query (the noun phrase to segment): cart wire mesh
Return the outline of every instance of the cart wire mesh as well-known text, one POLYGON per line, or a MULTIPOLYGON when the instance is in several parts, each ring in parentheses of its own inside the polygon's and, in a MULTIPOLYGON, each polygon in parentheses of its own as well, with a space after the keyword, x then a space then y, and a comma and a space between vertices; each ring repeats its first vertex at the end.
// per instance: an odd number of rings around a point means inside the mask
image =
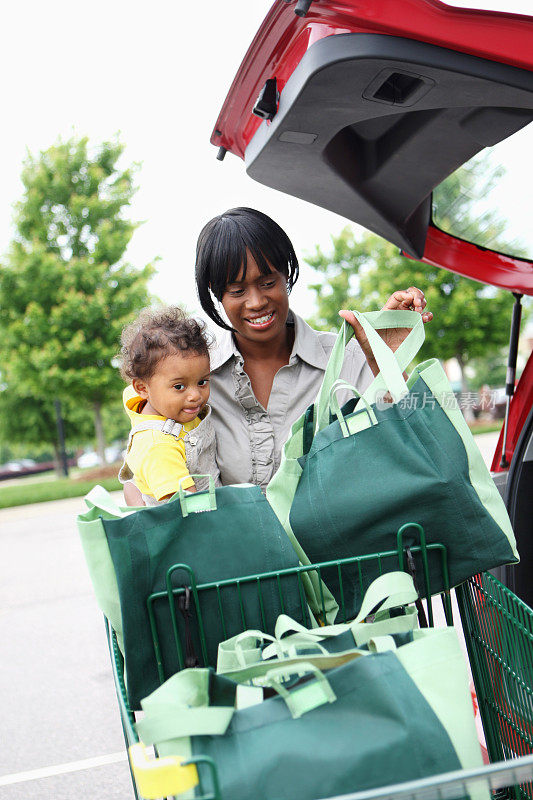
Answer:
POLYGON ((392 550, 223 580, 197 584, 193 570, 187 564, 175 564, 169 567, 166 577, 166 589, 149 595, 147 599, 147 608, 159 680, 162 684, 170 675, 168 664, 177 665, 179 670, 189 666, 217 666, 209 656, 204 620, 204 609, 217 610, 217 627, 213 627, 213 616, 211 612, 209 638, 221 642, 253 627, 269 633, 264 614, 263 596, 274 587, 278 600, 278 614, 285 614, 284 588, 297 579, 302 617, 308 615, 304 580, 311 572, 318 576, 320 585, 319 616, 326 619, 326 599, 322 590, 322 582, 335 570, 339 584, 339 611, 335 622, 346 622, 348 618, 344 601, 344 587, 348 581, 355 586, 361 598, 374 579, 385 573, 400 569, 419 577, 417 591, 426 601, 425 610, 419 603, 419 614, 424 616, 427 609, 427 623, 433 627, 432 589, 430 578, 430 563, 437 564, 444 590, 441 596, 447 624, 453 624, 446 547, 438 543, 426 544, 423 529, 411 523, 398 530, 398 547, 392 550), (421 544, 405 548, 403 541, 405 531, 414 527, 418 529, 421 544), (254 619, 260 624, 249 624, 252 610, 254 619))
MULTIPOLYGON (((489 572, 470 579, 456 591, 461 618, 489 755, 491 761, 504 761, 533 753, 533 611, 489 572)), ((533 799, 533 793, 530 785, 524 796, 533 799)))

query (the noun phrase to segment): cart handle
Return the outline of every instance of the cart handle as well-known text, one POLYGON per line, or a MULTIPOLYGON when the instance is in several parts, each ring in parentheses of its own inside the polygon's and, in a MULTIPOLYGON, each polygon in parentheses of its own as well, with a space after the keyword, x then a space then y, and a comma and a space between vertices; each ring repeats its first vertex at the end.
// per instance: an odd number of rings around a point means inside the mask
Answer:
POLYGON ((199 781, 197 769, 195 764, 188 764, 182 765, 186 758, 177 756, 170 756, 158 758, 150 758, 148 750, 141 741, 130 746, 128 750, 131 767, 137 788, 141 796, 147 800, 151 800, 183 793, 198 785, 199 781))

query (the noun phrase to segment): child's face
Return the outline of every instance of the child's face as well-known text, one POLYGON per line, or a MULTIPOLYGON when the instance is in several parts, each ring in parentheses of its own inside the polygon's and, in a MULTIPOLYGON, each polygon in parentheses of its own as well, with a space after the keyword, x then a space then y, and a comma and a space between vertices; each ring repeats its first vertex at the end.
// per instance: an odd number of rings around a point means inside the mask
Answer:
POLYGON ((133 379, 133 386, 139 395, 148 401, 143 413, 151 413, 170 418, 182 424, 192 421, 206 404, 209 397, 209 386, 210 364, 208 355, 174 353, 164 358, 157 364, 154 374, 148 379, 133 379))

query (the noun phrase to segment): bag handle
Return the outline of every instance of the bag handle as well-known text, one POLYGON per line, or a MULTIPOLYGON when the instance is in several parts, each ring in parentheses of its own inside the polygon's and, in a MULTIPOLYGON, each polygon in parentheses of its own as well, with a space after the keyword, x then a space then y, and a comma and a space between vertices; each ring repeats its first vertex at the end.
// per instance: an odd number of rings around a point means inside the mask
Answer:
POLYGON ((320 670, 310 662, 303 662, 293 666, 286 665, 269 670, 261 679, 261 686, 268 686, 276 691, 284 700, 293 718, 299 718, 304 714, 325 704, 335 702, 336 696, 331 687, 328 680, 320 670), (294 675, 303 676, 310 674, 314 675, 315 680, 289 690, 282 683, 294 675))
POLYGON ((331 655, 327 649, 323 646, 317 638, 313 637, 309 637, 304 634, 297 633, 280 640, 276 640, 262 651, 262 658, 266 661, 272 658, 297 658, 301 656, 311 657, 310 650, 314 650, 314 655, 323 655, 327 656, 331 655))
POLYGON ((212 475, 200 474, 193 474, 195 475, 185 476, 180 479, 178 489, 179 500, 182 514, 184 518, 190 513, 198 513, 208 511, 216 510, 217 506, 216 502, 215 483, 212 475), (186 491, 183 487, 183 481, 189 478, 205 478, 207 477, 209 481, 209 485, 208 489, 197 492, 186 493, 186 491))
POLYGON ((135 728, 140 738, 144 744, 157 744, 171 739, 191 736, 210 735, 224 735, 234 714, 234 707, 223 706, 201 707, 188 707, 174 703, 170 703, 166 705, 155 705, 146 711, 145 717, 135 723, 135 728))
POLYGON ((144 744, 153 744, 175 738, 198 735, 221 735, 225 733, 234 713, 234 701, 229 698, 225 705, 209 706, 210 669, 205 668, 194 668, 183 670, 173 675, 140 702, 145 716, 134 725, 144 744))
POLYGON ((112 517, 125 517, 134 512, 146 507, 130 507, 126 508, 119 506, 106 489, 100 485, 95 485, 84 498, 86 504, 90 510, 95 509, 103 511, 108 515, 112 517))
POLYGON ((272 643, 272 646, 276 647, 278 643, 275 637, 257 630, 249 630, 237 635, 233 641, 234 643, 234 651, 239 664, 244 667, 249 666, 244 653, 243 646, 246 641, 252 639, 256 642, 261 642, 268 641, 272 643))
POLYGON ((395 571, 380 576, 371 583, 366 592, 358 616, 350 623, 341 623, 334 625, 308 629, 285 614, 279 616, 276 623, 274 635, 277 640, 281 640, 287 633, 300 633, 319 641, 329 635, 351 629, 354 625, 362 623, 364 619, 378 607, 378 612, 386 611, 397 607, 414 603, 418 598, 412 577, 407 572, 395 571))
POLYGON ((383 636, 376 636, 368 640, 368 648, 371 653, 378 653, 390 651, 395 651, 397 647, 395 640, 391 635, 385 635, 383 636))
MULTIPOLYGON (((156 744, 176 738, 205 735, 224 735, 235 712, 234 706, 211 706, 205 705, 189 707, 181 702, 173 702, 172 695, 179 685, 179 681, 173 681, 174 675, 164 686, 165 696, 145 698, 142 704, 146 716, 135 723, 135 728, 142 741, 146 744, 156 744)), ((309 662, 302 662, 294 666, 287 665, 272 669, 255 682, 262 687, 268 686, 276 691, 284 700, 292 716, 297 718, 308 712, 325 704, 334 702, 336 697, 329 683, 321 671, 309 662), (316 679, 289 691, 282 683, 293 675, 312 675, 316 679)), ((258 692, 256 697, 250 698, 251 703, 260 701, 258 692)), ((205 703, 209 702, 206 695, 205 703)))
POLYGON ((404 634, 409 633, 416 629, 418 624, 418 612, 414 606, 408 606, 401 616, 387 617, 382 612, 382 618, 370 623, 342 623, 324 628, 295 633, 278 640, 277 645, 270 645, 262 651, 262 659, 279 658, 281 649, 283 658, 296 658, 300 656, 312 657, 331 654, 319 643, 327 638, 337 636, 347 631, 351 632, 356 648, 360 648, 368 644, 371 650, 370 641, 386 640, 394 642, 393 634, 404 634), (310 650, 315 652, 310 654, 310 650))
POLYGON ((353 312, 363 328, 379 368, 379 374, 374 380, 367 391, 373 401, 378 388, 382 387, 386 388, 392 397, 394 402, 398 402, 409 391, 403 375, 403 371, 418 352, 425 339, 424 324, 420 313, 405 311, 386 311, 365 313, 353 312), (404 328, 411 328, 408 335, 394 353, 379 335, 379 329, 404 328), (417 318, 412 320, 413 315, 417 318))
POLYGON ((366 592, 359 613, 352 624, 361 622, 372 613, 381 612, 400 606, 407 605, 414 602, 419 598, 412 578, 407 572, 398 571, 382 574, 372 582, 366 592))
MULTIPOLYGON (((365 405, 371 425, 378 424, 378 420, 367 399, 359 393, 357 389, 351 384, 338 378, 331 387, 329 404, 331 411, 338 419, 344 438, 350 437, 350 432, 341 410, 337 394, 338 390, 343 389, 348 389, 365 405)), ((363 413, 362 411, 355 413, 363 413)))
POLYGON ((394 634, 403 634, 411 632, 418 627, 418 613, 417 608, 412 605, 404 609, 404 613, 399 616, 389 617, 382 613, 380 619, 380 613, 376 614, 375 622, 369 623, 351 623, 350 628, 356 647, 361 647, 377 637, 390 636, 394 634))
POLYGON ((245 667, 256 663, 261 660, 261 648, 259 644, 266 635, 259 631, 252 630, 242 632, 236 636, 224 641, 220 642, 218 646, 217 663, 217 672, 222 673, 227 672, 235 668, 235 665, 245 667))
POLYGON ((304 626, 287 615, 283 614, 278 617, 275 627, 275 636, 277 640, 282 640, 286 634, 304 634, 308 639, 312 639, 319 641, 334 633, 349 629, 349 625, 345 623, 341 623, 313 628, 308 629, 304 626))
MULTIPOLYGON (((386 387, 395 401, 408 391, 403 377, 403 371, 415 357, 423 343, 425 337, 422 317, 417 312, 401 311, 393 311, 385 309, 377 312, 353 312, 365 331, 380 371, 364 394, 371 402, 378 388, 386 387), (388 347, 378 334, 376 330, 404 327, 412 328, 407 337, 394 353, 388 347)), ((329 395, 333 384, 339 377, 343 366, 345 348, 354 334, 353 328, 344 320, 331 353, 325 372, 321 388, 315 402, 315 433, 329 424, 329 395)))
MULTIPOLYGON (((406 613, 403 617, 386 618, 385 613, 390 609, 414 603, 418 598, 412 577, 408 573, 397 571, 380 576, 372 582, 365 594, 358 616, 351 623, 342 623, 310 629, 306 628, 287 615, 280 615, 275 626, 275 637, 286 653, 287 649, 283 639, 289 634, 287 645, 301 646, 319 642, 331 636, 335 636, 350 630, 358 647, 367 643, 377 629, 383 635, 415 629, 417 621, 417 612, 415 608, 406 609, 406 613), (375 613, 375 621, 369 624, 362 621, 371 613, 375 613)), ((267 659, 277 655, 276 647, 270 644, 263 652, 263 658, 267 659)))

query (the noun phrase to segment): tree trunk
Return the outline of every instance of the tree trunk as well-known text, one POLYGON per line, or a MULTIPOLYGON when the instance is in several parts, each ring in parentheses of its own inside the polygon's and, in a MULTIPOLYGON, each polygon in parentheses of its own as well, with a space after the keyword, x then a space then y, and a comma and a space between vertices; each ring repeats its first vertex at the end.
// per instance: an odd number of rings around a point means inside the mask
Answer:
POLYGON ((455 356, 459 365, 461 376, 461 392, 459 400, 460 407, 466 422, 470 424, 475 421, 475 418, 472 407, 477 398, 475 394, 470 392, 465 372, 465 364, 461 356, 455 356))
POLYGON ((106 445, 103 428, 101 412, 101 405, 99 402, 95 402, 93 407, 94 411, 94 418, 96 441, 96 449, 102 465, 106 465, 105 448, 106 445))
POLYGON ((64 476, 63 472, 61 455, 60 450, 58 444, 54 440, 53 444, 54 454, 54 466, 57 479, 58 478, 63 478, 64 476))

